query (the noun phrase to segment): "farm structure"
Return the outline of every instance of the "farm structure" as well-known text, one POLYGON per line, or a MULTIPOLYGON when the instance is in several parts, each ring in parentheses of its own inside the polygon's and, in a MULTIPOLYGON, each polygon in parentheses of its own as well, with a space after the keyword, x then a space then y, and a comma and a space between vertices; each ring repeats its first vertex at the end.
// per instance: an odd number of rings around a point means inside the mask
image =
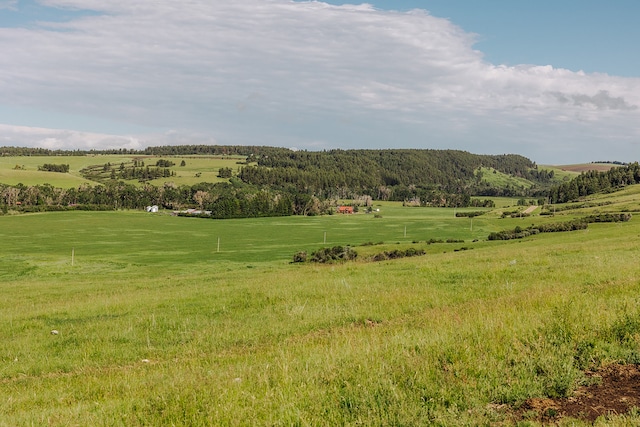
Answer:
POLYGON ((351 206, 339 206, 337 210, 338 213, 347 214, 353 214, 354 212, 354 208, 351 206))

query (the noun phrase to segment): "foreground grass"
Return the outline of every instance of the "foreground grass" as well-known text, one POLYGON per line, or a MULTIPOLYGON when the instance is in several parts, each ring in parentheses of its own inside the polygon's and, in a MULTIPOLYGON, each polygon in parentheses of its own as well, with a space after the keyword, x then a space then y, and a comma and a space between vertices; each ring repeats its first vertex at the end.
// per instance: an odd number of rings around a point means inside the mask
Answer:
MULTIPOLYGON (((635 219, 625 224, 593 224, 588 231, 542 235, 524 241, 478 242, 473 250, 453 252, 452 247, 431 245, 427 256, 377 263, 360 262, 328 266, 288 264, 276 230, 266 249, 251 262, 245 257, 212 259, 210 245, 221 224, 240 233, 267 231, 255 220, 227 222, 146 216, 134 213, 65 213, 1 218, 3 229, 0 322, 0 425, 482 425, 512 422, 505 408, 517 408, 527 397, 566 396, 584 380, 582 370, 613 362, 640 362, 640 313, 637 296, 640 290, 640 225, 635 219), (71 268, 68 253, 57 255, 73 240, 80 254, 71 268), (209 249, 200 249, 199 241, 208 236, 209 249), (151 234, 147 221, 160 222, 151 234)), ((391 206, 383 208, 390 230, 403 236, 405 223, 418 225, 419 209, 394 212, 391 206)), ((362 218, 326 217, 320 221, 338 221, 348 235, 363 240, 362 218)), ((304 224, 289 225, 286 237, 294 246, 308 238, 304 224)), ((640 421, 632 416, 606 422, 621 425, 640 421)), ((315 235, 331 224, 308 222, 315 235)), ((453 216, 443 209, 440 223, 453 216)), ((487 221, 486 229, 506 224, 487 221)))

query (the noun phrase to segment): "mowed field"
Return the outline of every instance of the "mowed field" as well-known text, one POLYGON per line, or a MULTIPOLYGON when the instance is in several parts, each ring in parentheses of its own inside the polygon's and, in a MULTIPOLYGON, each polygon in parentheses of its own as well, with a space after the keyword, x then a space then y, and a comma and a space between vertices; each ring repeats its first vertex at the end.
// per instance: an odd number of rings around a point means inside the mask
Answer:
MULTIPOLYGON (((453 209, 408 208, 389 203, 379 204, 381 218, 363 214, 216 221, 139 212, 61 212, 0 217, 0 336, 0 426, 41 425, 202 425, 535 425, 535 415, 518 412, 528 398, 569 396, 580 385, 590 381, 585 372, 610 363, 640 363, 640 222, 589 225, 588 230, 537 235, 523 240, 486 242, 488 233, 544 221, 564 221, 586 213, 640 209, 640 187, 593 199, 589 206, 548 217, 500 218, 500 209, 475 218, 455 218, 453 209), (296 251, 350 243, 360 255, 354 262, 326 265, 289 263, 296 251), (424 256, 376 262, 366 259, 379 251, 409 247, 427 250, 424 256), (465 242, 426 244, 429 239, 453 239, 465 242)), ((605 425, 634 425, 640 422, 638 412, 601 419, 605 425)), ((569 419, 565 425, 589 425, 569 419)))

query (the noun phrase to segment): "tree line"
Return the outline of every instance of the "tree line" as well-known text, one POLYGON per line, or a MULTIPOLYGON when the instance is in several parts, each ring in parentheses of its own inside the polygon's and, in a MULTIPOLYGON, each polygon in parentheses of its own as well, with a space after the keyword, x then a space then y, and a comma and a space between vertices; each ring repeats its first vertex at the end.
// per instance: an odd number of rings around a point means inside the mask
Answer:
POLYGON ((311 195, 290 193, 247 185, 233 177, 230 182, 220 183, 203 183, 177 186, 171 182, 160 186, 148 184, 138 186, 120 181, 114 181, 95 185, 83 184, 76 188, 62 189, 48 184, 29 186, 21 184, 15 185, 0 184, 0 211, 6 213, 10 210, 27 212, 87 209, 92 210, 140 209, 152 205, 158 205, 164 208, 178 211, 196 207, 203 212, 208 211, 211 218, 227 218, 298 215, 317 215, 329 212, 331 204, 311 195))
POLYGON ((98 155, 149 155, 158 156, 201 155, 221 155, 256 156, 269 155, 273 152, 289 149, 266 146, 243 146, 209 145, 181 145, 179 146, 164 146, 148 147, 140 150, 123 148, 113 149, 104 149, 100 150, 96 149, 85 150, 79 149, 69 150, 32 147, 6 146, 0 147, 0 156, 75 156, 98 155))

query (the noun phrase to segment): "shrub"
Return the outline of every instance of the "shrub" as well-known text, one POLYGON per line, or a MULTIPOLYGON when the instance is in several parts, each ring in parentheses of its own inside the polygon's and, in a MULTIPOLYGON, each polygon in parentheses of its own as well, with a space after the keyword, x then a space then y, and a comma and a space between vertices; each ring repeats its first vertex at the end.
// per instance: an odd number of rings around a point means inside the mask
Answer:
POLYGON ((483 215, 486 212, 482 211, 474 211, 472 212, 456 212, 455 216, 458 217, 467 217, 471 218, 483 215))
POLYGON ((163 159, 159 159, 158 161, 157 159, 156 165, 157 167, 166 168, 171 167, 175 165, 175 163, 169 160, 163 159))
POLYGON ((68 173, 69 171, 69 165, 67 164, 45 164, 41 166, 38 166, 38 170, 41 171, 57 172, 62 173, 68 173))
POLYGON ((371 261, 379 261, 409 257, 424 255, 425 251, 421 249, 409 248, 403 251, 396 249, 390 251, 386 251, 375 255, 371 257, 371 261))
POLYGON ((346 261, 355 259, 358 253, 348 246, 335 246, 331 248, 323 248, 313 253, 312 253, 310 261, 320 263, 328 263, 346 261))
POLYGON ((293 255, 293 263, 303 263, 307 261, 307 252, 305 251, 300 251, 293 255))
POLYGON ((430 244, 439 243, 443 243, 445 242, 441 239, 437 239, 431 238, 427 241, 427 244, 432 245, 430 244))

